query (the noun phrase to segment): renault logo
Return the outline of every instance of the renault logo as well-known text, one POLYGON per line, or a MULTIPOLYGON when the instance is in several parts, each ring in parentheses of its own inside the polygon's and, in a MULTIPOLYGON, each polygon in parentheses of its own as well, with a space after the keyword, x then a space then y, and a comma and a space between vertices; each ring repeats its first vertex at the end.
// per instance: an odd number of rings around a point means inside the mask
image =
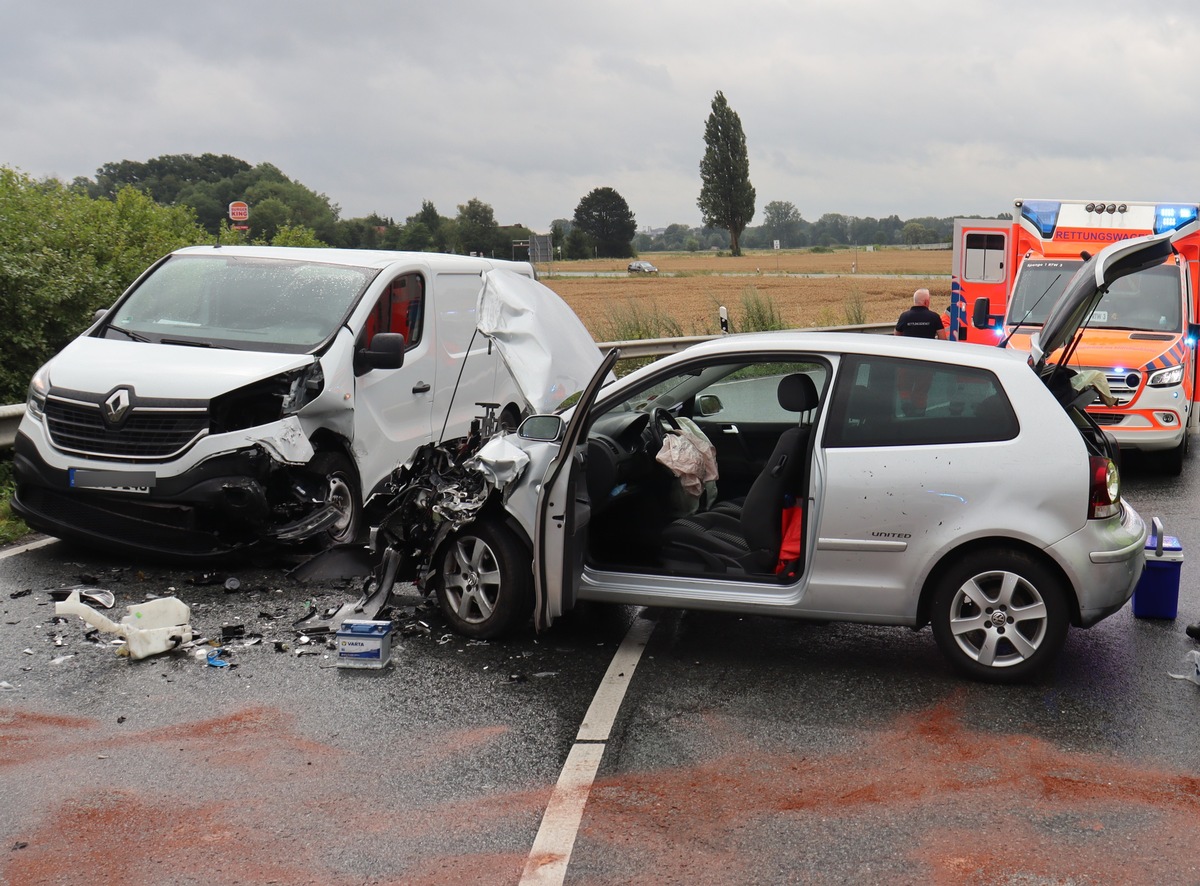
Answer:
POLYGON ((119 423, 125 416, 131 406, 131 391, 126 388, 119 388, 106 398, 103 405, 104 417, 109 424, 119 423))

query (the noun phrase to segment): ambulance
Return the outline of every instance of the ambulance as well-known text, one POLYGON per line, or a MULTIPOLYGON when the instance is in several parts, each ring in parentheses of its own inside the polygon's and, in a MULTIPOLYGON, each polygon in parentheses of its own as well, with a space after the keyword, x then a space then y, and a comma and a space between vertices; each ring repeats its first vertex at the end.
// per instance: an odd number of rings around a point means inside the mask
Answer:
POLYGON ((1107 385, 1107 395, 1088 407, 1089 415, 1125 449, 1148 451, 1166 473, 1179 474, 1188 449, 1188 439, 1197 422, 1196 346, 1200 261, 1200 204, 1035 199, 1015 201, 1013 219, 955 219, 950 325, 951 338, 1029 350, 1031 334, 1039 330, 1065 286, 1087 257, 1115 241, 1174 230, 1174 252, 1163 264, 1122 278, 1105 294, 1083 327, 1068 361, 1075 371, 1090 371, 1107 385))

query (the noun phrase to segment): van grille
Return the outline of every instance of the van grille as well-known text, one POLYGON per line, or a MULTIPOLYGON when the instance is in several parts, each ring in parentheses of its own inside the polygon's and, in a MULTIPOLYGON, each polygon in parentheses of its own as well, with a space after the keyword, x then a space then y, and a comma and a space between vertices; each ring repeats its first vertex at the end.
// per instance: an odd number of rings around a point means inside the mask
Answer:
POLYGON ((109 426, 102 418, 100 404, 61 399, 50 395, 45 403, 45 418, 50 437, 55 446, 63 451, 99 458, 117 458, 141 460, 167 459, 181 452, 207 433, 209 422, 207 409, 173 409, 134 407, 119 426, 109 426))

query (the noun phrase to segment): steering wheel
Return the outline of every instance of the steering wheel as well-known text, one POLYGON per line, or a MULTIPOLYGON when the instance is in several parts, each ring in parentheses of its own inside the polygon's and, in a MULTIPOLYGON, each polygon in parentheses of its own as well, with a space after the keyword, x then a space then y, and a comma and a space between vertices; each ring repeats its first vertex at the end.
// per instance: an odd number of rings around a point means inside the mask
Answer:
POLYGON ((654 407, 650 412, 649 431, 653 450, 651 454, 656 455, 661 448, 666 434, 670 430, 680 431, 682 428, 674 416, 665 407, 654 407))

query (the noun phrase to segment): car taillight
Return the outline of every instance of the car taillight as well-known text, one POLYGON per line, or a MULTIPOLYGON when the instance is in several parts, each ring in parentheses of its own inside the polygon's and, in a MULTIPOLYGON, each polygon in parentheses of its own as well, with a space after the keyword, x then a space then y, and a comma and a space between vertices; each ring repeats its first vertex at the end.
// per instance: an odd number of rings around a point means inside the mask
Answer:
POLYGON ((1091 456, 1090 461, 1090 482, 1088 519, 1099 519, 1111 517, 1120 513, 1120 481, 1118 468, 1112 459, 1101 456, 1091 456))

